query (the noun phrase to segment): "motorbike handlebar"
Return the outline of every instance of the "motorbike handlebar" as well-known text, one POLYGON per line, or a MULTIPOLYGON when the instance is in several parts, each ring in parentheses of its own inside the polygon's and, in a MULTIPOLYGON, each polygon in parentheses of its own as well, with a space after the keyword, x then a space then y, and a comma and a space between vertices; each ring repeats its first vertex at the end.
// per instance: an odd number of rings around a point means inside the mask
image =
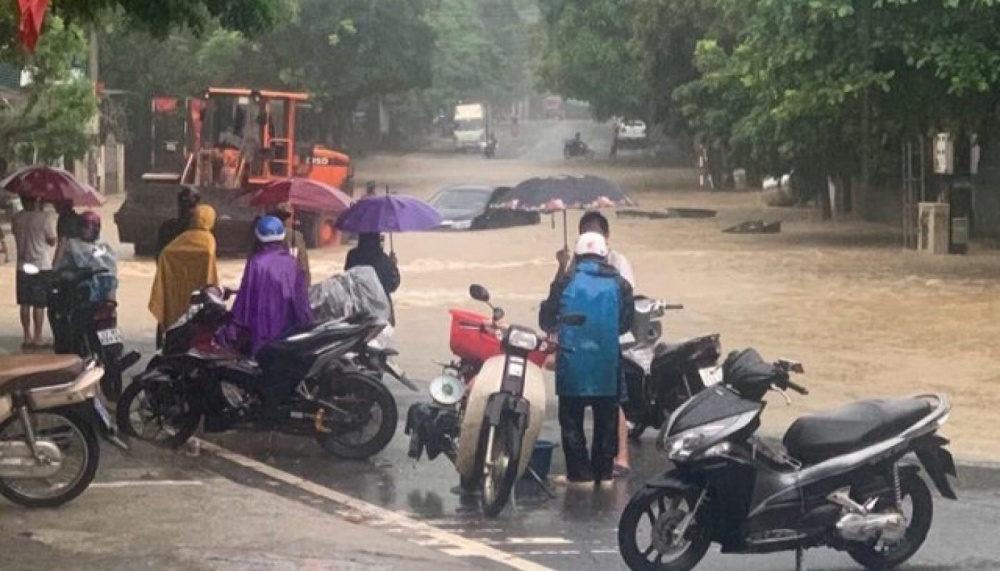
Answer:
POLYGON ((785 383, 786 387, 802 395, 808 395, 809 393, 808 389, 790 380, 786 380, 785 383))

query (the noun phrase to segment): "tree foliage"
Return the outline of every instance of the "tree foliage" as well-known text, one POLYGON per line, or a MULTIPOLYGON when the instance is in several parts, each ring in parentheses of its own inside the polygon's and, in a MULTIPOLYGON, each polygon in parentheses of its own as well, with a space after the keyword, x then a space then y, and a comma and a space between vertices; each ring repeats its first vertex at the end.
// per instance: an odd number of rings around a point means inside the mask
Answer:
MULTIPOLYGON (((64 156, 76 159, 84 154, 87 144, 84 127, 96 112, 96 101, 91 84, 83 78, 72 64, 82 61, 86 46, 81 29, 67 24, 57 17, 48 17, 33 57, 12 44, 0 47, 0 60, 30 74, 31 82, 22 90, 21 97, 10 104, 0 104, 0 156, 14 156, 15 149, 27 154, 25 160, 53 161, 64 156)), ((6 6, 0 6, 0 32, 16 27, 16 14, 6 6)))
POLYGON ((208 22, 217 22, 226 28, 243 32, 257 32, 267 29, 278 19, 284 4, 284 0, 52 0, 51 8, 54 13, 69 21, 96 22, 112 13, 118 12, 126 17, 132 27, 140 28, 159 38, 166 38, 172 30, 181 27, 196 31, 202 31, 208 22))
POLYGON ((615 115, 647 117, 650 97, 642 72, 640 59, 633 45, 636 0, 539 0, 546 40, 538 60, 537 71, 540 86, 550 91, 569 97, 589 101, 596 117, 605 118, 615 115))

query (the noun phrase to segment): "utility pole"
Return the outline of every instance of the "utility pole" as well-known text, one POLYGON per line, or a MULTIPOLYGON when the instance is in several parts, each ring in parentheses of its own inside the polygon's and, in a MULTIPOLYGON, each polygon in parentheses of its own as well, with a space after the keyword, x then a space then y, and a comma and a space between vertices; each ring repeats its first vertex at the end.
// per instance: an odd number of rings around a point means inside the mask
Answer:
MULTIPOLYGON (((90 146, 86 155, 86 169, 88 184, 101 191, 101 177, 102 165, 98 164, 100 157, 100 103, 98 99, 98 107, 86 127, 86 133, 90 140, 90 146)), ((99 75, 99 55, 98 36, 96 27, 92 22, 88 29, 89 33, 88 48, 88 78, 92 85, 96 97, 98 95, 99 75)))
MULTIPOLYGON (((852 184, 852 195, 847 209, 857 212, 860 203, 859 198, 870 193, 870 177, 872 148, 871 143, 870 106, 870 86, 866 85, 861 95, 861 153, 860 170, 861 188, 856 190, 852 184)), ((872 67, 871 42, 871 0, 858 0, 859 32, 859 37, 863 60, 866 70, 870 71, 872 67)))

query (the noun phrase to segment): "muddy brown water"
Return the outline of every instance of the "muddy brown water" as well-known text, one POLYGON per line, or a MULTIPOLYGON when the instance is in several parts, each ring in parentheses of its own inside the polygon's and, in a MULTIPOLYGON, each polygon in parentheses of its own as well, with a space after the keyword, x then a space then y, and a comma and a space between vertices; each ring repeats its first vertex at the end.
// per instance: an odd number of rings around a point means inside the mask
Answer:
MULTIPOLYGON (((764 423, 767 430, 778 431, 798 415, 862 398, 934 392, 948 393, 955 408, 944 434, 953 439, 952 449, 962 458, 984 460, 1000 458, 1000 437, 995 433, 1000 399, 1000 254, 974 247, 967 256, 931 256, 903 249, 900 233, 885 226, 855 221, 821 221, 812 209, 780 209, 765 207, 756 192, 699 192, 693 168, 655 168, 627 163, 508 160, 485 161, 474 155, 445 155, 370 156, 357 161, 358 180, 372 180, 424 198, 448 183, 512 184, 531 176, 586 172, 614 179, 646 209, 693 207, 718 210, 716 218, 653 220, 611 217, 613 247, 628 256, 634 267, 640 293, 686 305, 683 311, 668 314, 664 322, 667 341, 715 331, 721 333, 725 351, 753 346, 767 359, 790 358, 804 362, 807 373, 798 379, 812 391, 808 397, 793 396, 793 406, 786 406, 780 396, 771 396, 764 423), (724 227, 754 219, 783 222, 780 235, 734 235, 720 232, 724 227)), ((482 232, 406 234, 392 239, 401 263, 402 285, 395 297, 399 323, 396 339, 404 366, 421 379, 435 373, 433 361, 447 359, 448 307, 478 307, 466 297, 469 283, 486 284, 514 321, 536 326, 537 307, 555 270, 554 252, 562 245, 562 217, 544 217, 540 225, 482 232)), ((152 340, 153 322, 145 308, 154 267, 150 260, 132 260, 128 245, 122 248, 120 300, 126 337, 142 344, 152 340)), ((3 336, 17 336, 12 263, 3 268, 0 311, 9 327, 3 336)), ((311 252, 314 277, 329 275, 341 270, 346 248, 311 252)), ((220 265, 223 282, 238 285, 242 260, 223 260, 220 265)), ((113 199, 104 208, 107 237, 116 239, 110 215, 119 203, 113 199)), ((569 213, 571 241, 579 213, 569 213)))

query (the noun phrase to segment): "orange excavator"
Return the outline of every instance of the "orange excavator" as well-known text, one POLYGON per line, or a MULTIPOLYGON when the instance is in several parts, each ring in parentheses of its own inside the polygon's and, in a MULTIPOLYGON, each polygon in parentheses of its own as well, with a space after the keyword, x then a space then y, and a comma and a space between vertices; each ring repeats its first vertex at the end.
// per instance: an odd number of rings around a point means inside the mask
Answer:
MULTIPOLYGON (((154 169, 159 144, 155 129, 157 114, 183 111, 185 115, 183 141, 168 141, 163 144, 184 160, 173 163, 184 166, 180 172, 153 172, 143 175, 143 184, 131 190, 115 217, 121 243, 134 243, 136 255, 155 254, 156 230, 162 222, 176 215, 176 195, 183 186, 193 187, 201 193, 203 203, 213 206, 218 211, 215 232, 219 254, 238 255, 248 251, 253 242, 252 223, 259 212, 248 204, 247 195, 275 179, 296 176, 322 182, 352 194, 353 170, 349 156, 319 144, 302 140, 296 128, 298 118, 311 112, 307 94, 230 88, 210 88, 199 98, 188 98, 183 110, 170 98, 156 98, 153 103, 154 127, 154 169)), ((309 247, 323 247, 340 243, 334 225, 337 213, 299 210, 295 215, 309 247)))

